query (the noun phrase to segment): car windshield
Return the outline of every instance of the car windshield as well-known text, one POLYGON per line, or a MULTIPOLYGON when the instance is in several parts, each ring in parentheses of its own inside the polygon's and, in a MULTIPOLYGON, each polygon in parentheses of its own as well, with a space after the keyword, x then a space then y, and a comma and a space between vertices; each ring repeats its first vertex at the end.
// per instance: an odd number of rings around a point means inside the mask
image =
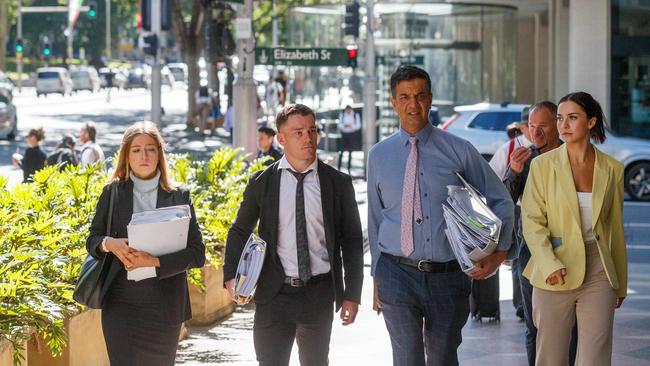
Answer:
POLYGON ((71 77, 74 79, 77 79, 84 78, 88 77, 88 73, 84 71, 76 71, 71 73, 71 77))
POLYGON ((44 72, 39 72, 38 74, 38 78, 41 79, 55 79, 59 78, 59 73, 55 71, 46 71, 44 72))

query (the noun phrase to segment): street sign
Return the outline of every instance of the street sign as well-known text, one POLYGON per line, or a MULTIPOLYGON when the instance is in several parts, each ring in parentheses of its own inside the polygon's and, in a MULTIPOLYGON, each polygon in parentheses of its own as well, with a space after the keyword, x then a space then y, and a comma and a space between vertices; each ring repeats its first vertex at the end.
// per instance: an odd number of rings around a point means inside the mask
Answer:
POLYGON ((424 56, 416 56, 413 55, 409 56, 402 57, 398 56, 376 56, 376 64, 379 65, 395 64, 410 65, 424 65, 424 56))
POLYGON ((347 66, 348 62, 348 52, 346 48, 256 48, 255 55, 255 62, 259 65, 284 65, 307 66, 347 66))

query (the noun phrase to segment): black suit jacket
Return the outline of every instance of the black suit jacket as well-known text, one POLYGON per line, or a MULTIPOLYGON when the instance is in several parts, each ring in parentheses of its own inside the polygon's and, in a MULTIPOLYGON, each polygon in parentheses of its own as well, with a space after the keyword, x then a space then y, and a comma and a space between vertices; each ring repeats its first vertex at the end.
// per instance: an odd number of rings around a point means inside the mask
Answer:
MULTIPOLYGON (((317 170, 320 184, 325 236, 334 287, 337 311, 343 299, 360 303, 363 275, 363 246, 361 225, 354 190, 350 176, 346 175, 319 161, 317 170)), ((283 285, 285 273, 277 252, 279 203, 281 170, 277 161, 264 171, 258 172, 251 177, 245 190, 243 200, 234 223, 230 229, 228 235, 224 268, 224 283, 235 277, 239 259, 249 236, 259 222, 258 235, 267 242, 267 253, 255 294, 255 302, 266 303, 272 300, 283 285)))
MULTIPOLYGON (((205 248, 196 218, 189 191, 184 189, 179 189, 168 192, 159 187, 158 190, 156 207, 167 207, 177 205, 190 204, 192 218, 190 219, 187 247, 181 251, 159 257, 160 265, 157 269, 157 276, 165 303, 163 304, 166 309, 171 324, 178 324, 191 318, 191 309, 187 284, 186 271, 191 268, 198 268, 203 266, 205 261, 205 248)), ((115 278, 121 271, 125 271, 124 266, 112 253, 103 253, 99 248, 103 239, 106 235, 106 228, 111 186, 117 184, 117 194, 112 215, 111 237, 118 238, 128 238, 127 227, 133 213, 133 182, 129 180, 108 185, 104 189, 98 201, 86 245, 88 252, 96 258, 106 255, 111 256, 111 265, 108 275, 109 281, 115 278)))

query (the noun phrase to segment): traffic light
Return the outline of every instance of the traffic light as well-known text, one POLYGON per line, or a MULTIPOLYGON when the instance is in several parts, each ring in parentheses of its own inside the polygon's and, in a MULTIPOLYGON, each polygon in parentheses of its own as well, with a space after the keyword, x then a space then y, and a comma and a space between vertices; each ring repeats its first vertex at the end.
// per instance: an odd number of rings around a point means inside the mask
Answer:
POLYGON ((150 35, 146 36, 143 37, 144 44, 143 51, 144 53, 155 57, 157 55, 158 47, 158 37, 155 33, 150 35))
POLYGON ((15 50, 16 54, 21 54, 24 52, 24 48, 23 41, 20 37, 16 41, 15 46, 15 50))
POLYGON ((42 55, 45 57, 49 57, 51 54, 51 46, 49 42, 46 42, 43 47, 42 50, 42 55))
POLYGON ((357 63, 358 49, 356 46, 348 46, 347 49, 347 55, 348 57, 347 62, 347 66, 352 68, 356 68, 357 67, 357 63))
POLYGON ((96 5, 93 3, 89 3, 88 6, 89 6, 88 15, 91 18, 95 18, 97 15, 96 5))
POLYGON ((345 16, 344 35, 351 35, 355 37, 355 38, 359 36, 359 32, 360 18, 359 13, 360 5, 356 1, 352 3, 345 5, 345 16))

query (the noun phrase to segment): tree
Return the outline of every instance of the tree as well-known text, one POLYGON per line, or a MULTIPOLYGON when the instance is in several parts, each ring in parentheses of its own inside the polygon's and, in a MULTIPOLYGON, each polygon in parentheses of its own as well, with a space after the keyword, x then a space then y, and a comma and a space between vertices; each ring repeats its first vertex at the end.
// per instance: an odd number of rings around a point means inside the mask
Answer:
POLYGON ((195 113, 195 93, 199 86, 200 81, 199 77, 200 73, 198 63, 204 43, 203 22, 205 15, 205 9, 203 5, 203 1, 198 0, 194 0, 190 3, 186 1, 178 0, 172 0, 172 21, 174 33, 181 52, 188 67, 188 103, 187 124, 191 125, 193 117, 195 113))

